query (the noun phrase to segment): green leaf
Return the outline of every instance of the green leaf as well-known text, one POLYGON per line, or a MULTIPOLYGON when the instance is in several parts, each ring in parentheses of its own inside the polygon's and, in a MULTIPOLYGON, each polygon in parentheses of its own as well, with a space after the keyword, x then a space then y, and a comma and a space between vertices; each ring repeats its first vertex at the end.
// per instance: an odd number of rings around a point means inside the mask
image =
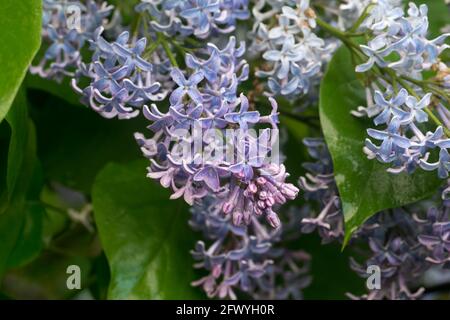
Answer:
POLYGON ((22 168, 22 164, 26 155, 26 148, 29 137, 29 121, 26 95, 24 91, 20 89, 14 101, 14 105, 10 110, 6 116, 6 120, 11 128, 11 135, 8 153, 7 168, 6 167, 7 187, 8 194, 9 198, 13 194, 17 180, 20 174, 22 168))
POLYGON ((0 63, 2 70, 0 74, 0 123, 7 113, 21 84, 30 64, 40 45, 41 37, 41 25, 42 1, 30 0, 2 0, 0 3, 0 41, 1 45, 0 52, 0 63))
POLYGON ((137 161, 127 164, 108 164, 99 174, 94 184, 92 195, 95 217, 101 241, 111 269, 111 280, 108 295, 110 299, 193 299, 200 298, 199 290, 190 286, 190 282, 194 280, 191 256, 189 252, 193 247, 194 243, 193 233, 188 226, 189 210, 183 202, 170 200, 168 191, 145 177, 147 161, 137 161))
POLYGON ((72 88, 70 83, 71 79, 66 77, 61 83, 59 83, 51 79, 46 79, 39 76, 28 73, 24 81, 27 88, 31 89, 35 89, 45 91, 57 97, 66 101, 70 104, 77 106, 82 107, 80 100, 80 96, 72 88))
POLYGON ((344 46, 338 50, 330 63, 321 86, 320 95, 320 117, 324 135, 333 160, 335 176, 342 203, 346 225, 345 243, 349 240, 353 232, 372 215, 382 210, 406 205, 422 199, 435 193, 442 182, 437 176, 435 172, 426 172, 420 169, 411 175, 404 173, 397 175, 386 172, 387 167, 376 160, 368 160, 362 150, 367 136, 366 129, 374 126, 371 121, 356 118, 349 113, 359 106, 366 104, 363 85, 357 80, 348 50, 344 46))
POLYGON ((23 153, 26 155, 25 160, 22 165, 20 175, 14 192, 9 200, 7 199, 7 204, 4 212, 0 213, 0 233, 2 236, 2 241, 0 241, 0 279, 7 266, 10 265, 9 260, 20 239, 23 230, 24 222, 26 218, 26 212, 25 208, 26 204, 26 196, 31 184, 32 179, 35 168, 35 148, 36 144, 35 139, 34 129, 30 121, 28 132, 29 134, 27 141, 26 149, 23 153))
POLYGON ((0 282, 2 292, 12 299, 21 300, 55 300, 70 299, 80 292, 79 290, 69 290, 66 283, 68 275, 66 272, 68 266, 73 265, 79 266, 81 270, 81 288, 85 288, 89 286, 92 267, 90 260, 85 257, 72 255, 50 251, 45 251, 35 260, 25 266, 8 271, 3 280, 3 283, 0 282))
POLYGON ((38 152, 39 158, 42 163, 46 179, 59 182, 65 186, 89 194, 92 184, 98 172, 110 161, 123 162, 142 158, 141 152, 132 134, 137 131, 145 132, 148 124, 144 118, 125 120, 105 119, 91 109, 72 105, 60 99, 39 92, 31 91, 32 109, 32 116, 37 128, 38 142, 38 152))
POLYGON ((27 103, 24 91, 20 91, 6 117, 11 130, 11 138, 9 146, 6 170, 6 187, 3 193, 8 195, 1 198, 0 231, 2 238, 0 242, 0 277, 6 268, 15 267, 31 261, 39 252, 42 248, 42 220, 44 208, 37 203, 43 182, 36 156, 36 138, 34 126, 27 113, 27 103))

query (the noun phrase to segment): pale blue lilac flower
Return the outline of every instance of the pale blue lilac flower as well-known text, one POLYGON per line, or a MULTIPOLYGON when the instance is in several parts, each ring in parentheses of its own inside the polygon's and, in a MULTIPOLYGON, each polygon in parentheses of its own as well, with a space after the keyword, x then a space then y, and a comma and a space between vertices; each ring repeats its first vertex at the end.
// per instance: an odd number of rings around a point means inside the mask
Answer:
POLYGON ((146 41, 144 37, 133 44, 129 44, 129 33, 125 31, 117 37, 117 41, 109 43, 101 36, 102 27, 96 33, 96 38, 90 41, 90 49, 94 52, 91 62, 87 64, 81 63, 79 70, 72 81, 72 86, 82 97, 81 101, 96 111, 104 117, 109 118, 129 119, 138 115, 142 106, 150 101, 160 101, 166 96, 167 91, 162 89, 160 83, 155 80, 157 76, 154 72, 153 65, 141 56, 145 49, 146 41), (79 87, 84 82, 86 78, 91 82, 84 88, 79 87))
POLYGON ((198 38, 203 39, 213 35, 232 32, 235 28, 238 20, 245 20, 249 18, 248 4, 248 0, 188 0, 184 1, 166 0, 141 0, 141 3, 137 5, 136 10, 139 12, 148 12, 150 15, 150 24, 153 29, 159 32, 163 32, 170 36, 176 36, 185 37, 193 35, 198 38))
POLYGON ((67 76, 73 76, 81 60, 81 51, 85 46, 86 42, 93 39, 96 29, 107 24, 107 19, 113 11, 113 7, 102 1, 89 0, 84 4, 76 0, 44 0, 43 5, 43 24, 42 35, 44 44, 49 44, 43 57, 37 66, 30 66, 30 73, 39 75, 44 78, 50 78, 60 81, 67 76), (80 17, 69 17, 73 14, 79 14, 73 10, 79 11, 80 17))
POLYGON ((428 40, 427 36, 429 24, 427 15, 428 13, 428 8, 425 4, 418 7, 410 1, 407 13, 403 11, 401 3, 397 4, 389 1, 378 1, 372 8, 369 15, 362 25, 372 30, 374 37, 369 41, 368 46, 361 45, 362 52, 369 57, 367 62, 357 66, 356 72, 365 72, 371 69, 375 63, 380 67, 390 67, 398 73, 410 76, 416 78, 420 78, 423 71, 430 70, 433 65, 439 63, 439 55, 450 46, 443 43, 450 34, 444 34, 433 40, 428 40), (392 57, 394 53, 398 58, 393 61, 387 58, 392 57))
MULTIPOLYGON (((448 163, 448 148, 450 148, 450 140, 444 135, 444 129, 440 126, 433 131, 423 132, 420 125, 427 122, 429 116, 425 111, 431 104, 432 95, 429 93, 422 96, 411 96, 403 87, 395 94, 390 87, 384 94, 375 89, 372 103, 370 93, 367 99, 370 106, 370 117, 374 117, 375 126, 386 125, 386 129, 367 129, 369 137, 382 142, 377 145, 370 139, 366 139, 364 151, 369 159, 377 159, 382 162, 392 164, 388 171, 392 173, 408 172, 412 173, 419 167, 428 171, 437 170, 439 178, 447 178, 450 167, 448 163), (432 154, 438 154, 438 149, 440 155, 437 162, 431 162, 432 154)), ((438 106, 437 110, 444 123, 449 123, 449 116, 443 107, 438 106)), ((358 112, 352 113, 357 116, 364 116, 368 109, 360 108, 358 112)))
POLYGON ((316 28, 315 13, 310 7, 309 0, 287 1, 281 1, 259 0, 253 10, 255 21, 251 35, 252 43, 250 50, 261 55, 268 62, 255 74, 259 77, 268 78, 268 87, 273 95, 280 95, 291 97, 301 94, 305 94, 309 91, 311 84, 321 73, 322 66, 329 58, 336 45, 324 41, 315 34, 312 29, 316 28))
POLYGON ((174 194, 171 198, 184 197, 188 203, 193 204, 206 194, 214 194, 220 197, 223 214, 232 216, 231 221, 237 225, 249 224, 255 216, 264 216, 270 225, 277 229, 280 225, 280 220, 274 210, 278 206, 297 196, 298 189, 293 185, 284 181, 289 175, 283 165, 265 161, 272 151, 268 134, 269 128, 251 137, 249 130, 257 124, 268 125, 273 129, 277 129, 278 121, 277 102, 271 98, 272 112, 268 115, 261 115, 258 111, 250 109, 249 101, 245 95, 237 93, 238 84, 248 78, 248 65, 241 58, 245 51, 243 43, 237 47, 235 38, 231 37, 228 44, 221 50, 211 43, 204 50, 186 57, 187 66, 193 69, 188 73, 174 67, 170 75, 178 87, 171 93, 169 111, 165 111, 155 104, 144 106, 144 115, 152 124, 148 127, 155 135, 153 140, 149 141, 139 134, 136 136, 141 148, 152 164, 148 169, 148 177, 159 180, 163 186, 173 188, 174 194), (203 134, 212 129, 221 136, 210 139, 203 134), (227 138, 227 144, 215 145, 222 137, 227 138), (194 151, 188 155, 182 154, 186 149, 194 151), (154 154, 155 144, 162 151, 154 154), (230 145, 235 146, 231 149, 232 157, 228 158, 230 145), (184 129, 187 133, 176 133, 180 129, 184 129), (217 63, 214 67, 208 65, 212 61, 217 63), (225 135, 232 131, 231 137, 225 135), (201 149, 195 146, 200 143, 201 149), (208 76, 204 76, 205 68, 208 76))
POLYGON ((278 230, 269 229, 263 225, 254 217, 251 226, 236 226, 231 216, 223 216, 221 203, 218 198, 207 197, 198 202, 191 210, 192 216, 190 224, 194 230, 201 231, 208 244, 199 240, 191 253, 195 261, 194 267, 207 272, 205 276, 193 282, 193 286, 200 286, 209 297, 236 299, 245 296, 255 299, 284 299, 291 298, 302 299, 302 290, 310 284, 312 278, 308 275, 310 256, 301 250, 290 250, 279 244, 293 232, 297 238, 299 233, 294 233, 295 220, 290 221, 278 230))

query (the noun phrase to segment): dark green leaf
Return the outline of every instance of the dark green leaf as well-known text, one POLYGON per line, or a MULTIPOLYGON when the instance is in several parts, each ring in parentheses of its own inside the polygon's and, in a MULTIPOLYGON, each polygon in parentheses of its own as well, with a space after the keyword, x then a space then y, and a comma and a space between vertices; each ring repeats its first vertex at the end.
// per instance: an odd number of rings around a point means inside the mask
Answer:
POLYGON ((320 95, 320 112, 321 122, 325 138, 333 159, 335 177, 342 202, 346 225, 346 242, 357 228, 372 215, 382 210, 408 204, 417 201, 433 194, 442 183, 437 177, 436 172, 426 172, 419 170, 412 175, 404 174, 395 175, 386 172, 387 167, 375 160, 368 160, 363 152, 364 141, 367 136, 366 129, 373 126, 372 122, 353 117, 349 112, 361 105, 365 105, 364 90, 361 84, 356 78, 349 51, 343 46, 336 53, 329 66, 328 70, 322 83, 320 95))
POLYGON ((11 105, 30 64, 40 45, 41 35, 41 25, 42 1, 30 0, 2 0, 0 3, 0 41, 1 45, 0 52, 0 63, 2 70, 0 74, 0 123, 6 115, 11 105))
POLYGON ((6 187, 4 192, 9 194, 2 198, 0 217, 0 233, 2 237, 0 244, 0 277, 6 268, 18 266, 28 262, 34 258, 42 248, 42 220, 44 208, 37 203, 43 182, 36 156, 36 139, 34 126, 27 113, 27 102, 23 91, 20 91, 7 115, 7 120, 11 130, 11 139, 8 154, 6 187))
POLYGON ((29 72, 24 81, 27 88, 31 89, 35 89, 45 91, 61 99, 62 99, 75 106, 81 106, 80 101, 80 97, 72 88, 70 84, 70 79, 66 78, 60 83, 53 80, 49 79, 42 78, 37 75, 32 75, 29 72))
POLYGON ((7 165, 6 172, 7 180, 7 184, 8 198, 13 194, 16 183, 22 169, 22 164, 26 155, 26 150, 29 137, 29 122, 27 106, 26 95, 22 89, 17 95, 13 106, 7 114, 6 118, 11 130, 11 136, 9 145, 7 165))
POLYGON ((29 134, 27 141, 26 150, 23 151, 26 156, 21 167, 21 171, 16 186, 15 190, 9 200, 7 198, 7 204, 4 212, 0 213, 0 234, 2 235, 2 239, 0 242, 0 278, 8 265, 10 257, 19 241, 20 236, 22 232, 26 216, 26 212, 25 208, 26 204, 26 196, 29 189, 35 168, 35 142, 34 129, 30 121, 28 132, 29 134))
POLYGON ((80 107, 68 104, 63 100, 33 91, 30 97, 33 102, 32 115, 37 127, 39 159, 42 163, 45 175, 48 180, 54 180, 68 187, 85 193, 89 193, 96 175, 102 167, 111 161, 122 162, 141 158, 141 153, 133 136, 136 131, 145 132, 147 124, 143 118, 127 120, 105 119, 92 110, 86 107, 80 107))
POLYGON ((69 255, 47 251, 45 251, 35 260, 26 266, 8 271, 3 280, 3 283, 0 282, 2 292, 13 299, 21 300, 25 299, 42 300, 69 299, 81 291, 79 290, 68 290, 66 283, 68 275, 66 272, 68 266, 73 265, 79 266, 81 271, 81 289, 88 288, 92 266, 90 260, 85 257, 69 255))
POLYGON ((189 210, 183 202, 169 200, 169 192, 146 177, 146 161, 138 161, 126 165, 112 164, 107 165, 100 173, 95 182, 92 193, 95 217, 103 247, 109 262, 111 271, 111 279, 109 291, 109 298, 114 299, 194 299, 200 297, 198 289, 190 287, 190 282, 194 280, 192 262, 189 252, 193 247, 194 241, 193 233, 188 226, 189 210))

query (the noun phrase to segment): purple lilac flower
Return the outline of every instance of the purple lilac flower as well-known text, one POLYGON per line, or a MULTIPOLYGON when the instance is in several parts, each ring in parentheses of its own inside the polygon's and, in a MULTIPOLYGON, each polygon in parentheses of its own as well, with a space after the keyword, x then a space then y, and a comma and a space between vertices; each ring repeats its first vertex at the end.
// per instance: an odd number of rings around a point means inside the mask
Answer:
POLYGON ((363 23, 361 27, 371 29, 374 36, 367 45, 362 45, 361 48, 369 58, 367 62, 356 67, 356 72, 366 72, 376 64, 381 67, 387 67, 391 68, 400 74, 404 74, 416 78, 420 78, 422 70, 430 70, 433 65, 439 62, 438 56, 449 46, 443 43, 450 34, 444 34, 433 40, 427 40, 428 26, 428 6, 423 4, 419 7, 410 1, 407 13, 403 11, 401 3, 389 1, 378 1, 372 8, 369 15, 363 23), (400 58, 395 61, 389 60, 386 57, 394 55, 400 58))
POLYGON ((82 97, 82 102, 106 118, 130 119, 137 116, 142 106, 150 101, 162 101, 167 94, 167 90, 162 90, 161 85, 156 79, 152 64, 142 57, 146 47, 146 38, 142 38, 133 44, 129 42, 129 33, 125 31, 119 35, 116 41, 112 43, 107 42, 102 36, 102 27, 96 31, 96 38, 90 41, 93 52, 92 61, 88 64, 80 63, 80 68, 72 82, 72 86, 82 97), (86 78, 90 81, 87 87, 81 89, 80 85, 86 78))
MULTIPOLYGON (((351 259, 350 266, 362 277, 368 277, 367 266, 376 266, 380 268, 381 274, 381 289, 374 289, 361 296, 349 295, 353 299, 420 299, 425 290, 420 287, 422 275, 434 266, 450 267, 449 243, 450 231, 450 218, 449 203, 445 197, 441 206, 430 206, 430 201, 426 201, 409 206, 385 211, 376 214, 361 226, 352 237, 350 241, 352 247, 369 244, 370 253, 363 263, 358 263, 355 259, 351 259)), ((304 164, 308 172, 305 177, 300 178, 299 184, 305 195, 305 200, 314 202, 305 205, 301 211, 303 217, 300 224, 302 233, 310 233, 316 229, 325 244, 334 241, 342 242, 344 233, 343 215, 341 209, 341 205, 333 175, 331 158, 323 140, 319 138, 305 139, 304 143, 308 148, 309 153, 316 162, 304 164), (316 207, 315 203, 319 204, 318 210, 311 209, 316 207)), ((448 194, 446 190, 443 195, 448 194)))
POLYGON ((237 21, 248 19, 249 15, 248 8, 248 0, 188 0, 184 1, 178 0, 141 0, 141 2, 136 8, 138 12, 149 12, 151 19, 151 25, 154 30, 165 33, 171 36, 179 36, 184 37, 193 35, 201 39, 207 38, 208 36, 231 32, 235 29, 237 21))
POLYGON ((230 216, 236 225, 249 224, 254 216, 264 216, 272 227, 277 228, 280 224, 280 220, 274 210, 278 206, 296 197, 298 190, 294 185, 284 182, 288 175, 284 165, 265 161, 271 155, 270 134, 269 128, 251 137, 249 131, 256 124, 269 125, 271 130, 276 130, 278 121, 276 100, 270 99, 273 108, 271 115, 263 116, 257 110, 250 110, 248 99, 244 94, 237 95, 237 85, 248 78, 248 66, 245 61, 240 59, 244 53, 244 43, 237 47, 235 38, 231 37, 227 46, 222 50, 210 43, 203 52, 187 56, 186 64, 192 68, 192 72, 188 74, 174 68, 171 73, 172 79, 179 86, 171 93, 169 111, 164 111, 154 104, 144 107, 144 116, 153 123, 149 127, 154 133, 153 139, 146 139, 140 134, 136 135, 140 147, 151 162, 148 172, 148 177, 159 180, 163 186, 171 188, 174 192, 172 198, 183 197, 190 205, 207 194, 223 195, 220 200, 223 213, 230 216), (207 68, 208 77, 204 76, 204 69, 213 60, 216 66, 207 68), (219 144, 223 137, 227 139, 227 144, 219 144), (205 133, 215 133, 211 138, 205 133), (193 152, 186 156, 186 149, 193 152), (227 158, 231 149, 231 159, 227 158), (230 144, 235 147, 229 149, 230 144), (186 130, 180 133, 179 129, 186 130))
POLYGON ((320 138, 309 138, 304 140, 304 143, 307 148, 310 155, 316 162, 312 163, 305 163, 303 166, 308 172, 305 177, 300 177, 299 182, 300 189, 304 191, 304 196, 306 200, 319 203, 318 210, 311 208, 304 211, 304 216, 301 221, 301 233, 311 233, 317 229, 323 243, 329 243, 336 240, 342 241, 344 233, 344 223, 341 210, 337 187, 334 180, 332 161, 324 140, 320 138))
POLYGON ((236 226, 232 221, 232 216, 223 216, 221 202, 216 198, 206 197, 191 209, 192 215, 190 224, 194 230, 202 232, 208 244, 202 241, 198 241, 192 254, 196 262, 193 267, 203 269, 209 273, 191 284, 202 287, 206 294, 210 297, 237 299, 239 297, 248 297, 256 299, 284 299, 291 298, 302 299, 302 290, 310 284, 312 278, 308 275, 310 256, 301 250, 294 251, 284 248, 279 245, 295 224, 293 220, 289 223, 283 225, 283 229, 270 230, 263 225, 254 217, 251 226, 236 226))
POLYGON ((30 73, 39 75, 44 78, 51 78, 60 81, 67 76, 73 76, 81 60, 81 51, 89 40, 92 40, 95 35, 95 30, 100 27, 107 25, 108 19, 114 8, 105 2, 89 0, 84 5, 80 1, 72 0, 44 0, 43 5, 43 25, 42 34, 44 41, 48 46, 43 57, 38 65, 30 67, 30 73))
POLYGON ((291 97, 301 94, 305 94, 309 91, 311 83, 320 75, 323 63, 327 61, 335 48, 335 44, 328 44, 311 30, 316 27, 315 14, 309 5, 309 0, 287 1, 278 1, 262 0, 257 2, 253 10, 255 21, 251 36, 253 43, 250 50, 256 53, 262 53, 262 57, 268 62, 263 69, 257 71, 256 76, 268 79, 268 86, 272 95, 281 95, 291 97), (273 26, 269 29, 268 25, 273 26))

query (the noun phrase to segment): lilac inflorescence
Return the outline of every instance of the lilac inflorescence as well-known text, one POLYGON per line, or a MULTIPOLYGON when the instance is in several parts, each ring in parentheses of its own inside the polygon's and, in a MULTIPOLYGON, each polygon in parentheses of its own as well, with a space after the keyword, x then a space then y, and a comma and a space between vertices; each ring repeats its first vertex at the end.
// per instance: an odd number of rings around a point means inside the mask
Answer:
POLYGON ((356 67, 356 72, 364 72, 370 69, 375 65, 379 67, 387 67, 391 68, 400 74, 404 74, 416 78, 421 78, 421 72, 429 69, 438 62, 438 58, 442 51, 450 47, 443 42, 450 34, 444 34, 433 40, 428 40, 427 36, 429 24, 427 14, 429 8, 425 5, 418 6, 411 2, 406 14, 402 8, 402 4, 395 1, 379 1, 373 5, 368 16, 362 26, 371 30, 374 36, 366 45, 361 45, 362 52, 369 58, 367 62, 356 67), (387 58, 394 56, 398 57, 393 61, 387 58))
MULTIPOLYGON (((380 142, 376 144, 370 139, 366 139, 366 145, 364 150, 369 159, 377 159, 392 166, 388 171, 394 173, 406 172, 411 173, 419 167, 428 171, 437 170, 439 177, 447 178, 450 167, 448 163, 450 159, 447 150, 450 146, 450 140, 446 137, 443 126, 438 127, 433 131, 422 132, 421 124, 428 122, 429 116, 426 110, 431 104, 432 94, 428 93, 421 96, 417 94, 411 96, 406 89, 402 88, 396 92, 390 86, 384 94, 376 89, 373 96, 368 89, 367 95, 368 107, 359 109, 353 113, 358 116, 367 115, 374 118, 374 125, 379 126, 384 126, 384 129, 368 129, 367 133, 373 139, 380 142), (436 162, 429 160, 433 150, 439 150, 439 158, 436 162)), ((440 103, 435 107, 442 119, 446 122, 449 117, 448 110, 440 103)))
POLYGON ((194 230, 203 232, 209 246, 202 241, 197 242, 192 254, 196 262, 193 267, 206 270, 208 274, 192 284, 201 287, 209 297, 227 298, 250 297, 256 299, 284 299, 291 298, 302 299, 302 289, 310 284, 312 278, 308 275, 310 256, 301 250, 290 250, 279 245, 296 223, 295 219, 278 229, 268 229, 253 217, 253 223, 249 226, 235 226, 231 216, 223 216, 221 202, 214 198, 208 196, 191 209, 192 215, 190 223, 194 230))
POLYGON ((85 5, 79 1, 73 0, 44 0, 43 5, 43 24, 42 35, 44 42, 49 44, 39 64, 30 68, 30 72, 38 75, 44 78, 51 78, 60 81, 67 76, 73 76, 81 60, 81 51, 89 40, 92 40, 95 35, 95 30, 100 27, 108 25, 108 18, 112 12, 114 7, 104 2, 99 2, 92 0, 88 0, 85 5))
POLYGON ((238 84, 248 78, 248 64, 240 59, 244 52, 244 42, 237 48, 235 38, 231 37, 226 47, 222 51, 210 42, 205 51, 196 55, 186 55, 186 64, 192 71, 190 75, 174 67, 171 73, 172 79, 178 86, 169 97, 170 105, 166 113, 153 103, 150 107, 144 106, 144 116, 152 122, 149 128, 154 134, 150 140, 138 133, 135 136, 144 154, 151 162, 148 172, 148 177, 159 180, 164 187, 171 188, 174 192, 171 198, 184 197, 185 201, 190 204, 208 194, 215 194, 220 200, 223 213, 230 214, 234 225, 249 224, 254 216, 264 215, 270 224, 275 228, 280 225, 280 220, 274 211, 274 207, 296 197, 298 190, 294 185, 284 182, 288 175, 283 164, 265 161, 272 152, 272 133, 277 132, 278 116, 277 103, 271 98, 272 112, 265 117, 255 110, 250 110, 249 101, 243 94, 237 95, 238 84), (255 124, 271 126, 257 133, 249 134, 255 124), (237 147, 229 149, 230 144, 237 147))
POLYGON ((301 233, 310 233, 317 229, 323 243, 329 243, 333 241, 342 241, 344 234, 344 223, 336 184, 334 178, 332 161, 324 140, 320 138, 306 138, 303 142, 307 148, 310 155, 316 162, 305 163, 303 166, 308 171, 304 177, 300 177, 299 182, 300 189, 303 190, 305 199, 309 201, 313 201, 319 204, 319 213, 310 206, 305 210, 301 222, 301 233))
MULTIPOLYGON (((381 287, 361 296, 349 295, 352 299, 417 299, 422 297, 424 289, 419 286, 422 275, 434 266, 450 268, 450 209, 448 200, 444 200, 440 207, 430 207, 430 202, 426 201, 407 207, 398 208, 381 212, 372 217, 357 230, 350 240, 352 246, 369 243, 370 255, 364 263, 357 263, 355 259, 351 259, 350 266, 362 277, 368 277, 367 267, 376 266, 381 273, 381 287)), ((301 232, 310 234, 316 227, 324 243, 335 241, 342 242, 344 233, 343 215, 341 209, 341 204, 332 172, 331 158, 322 139, 305 139, 304 143, 308 148, 310 154, 317 162, 304 164, 308 172, 305 177, 301 177, 299 182, 300 188, 304 191, 306 199, 318 203, 320 211, 311 210, 310 205, 305 210, 301 210, 304 216, 301 222, 301 232)), ((447 189, 444 194, 449 194, 447 189)))
MULTIPOLYGON (((145 53, 147 38, 141 38, 133 43, 127 31, 121 33, 115 41, 111 43, 105 40, 102 36, 103 29, 99 28, 95 33, 95 37, 90 42, 90 48, 93 52, 92 61, 87 64, 80 62, 79 69, 72 81, 72 86, 82 97, 82 102, 106 118, 112 118, 127 119, 135 117, 139 114, 142 106, 150 101, 160 101, 164 99, 168 92, 157 80, 166 80, 163 76, 164 63, 156 67, 142 57, 145 53), (88 79, 88 85, 84 88, 79 87, 88 79)), ((152 53, 154 58, 156 53, 152 53)))
POLYGON ((316 26, 315 13, 309 5, 309 0, 287 1, 281 1, 259 0, 255 5, 253 12, 255 21, 252 33, 253 43, 250 50, 260 53, 267 62, 262 69, 257 71, 256 75, 268 79, 268 86, 272 94, 291 97, 297 95, 306 94, 309 90, 311 83, 320 76, 323 63, 327 61, 335 48, 334 44, 328 44, 312 31, 316 26))
POLYGON ((163 32, 171 36, 177 35, 183 37, 193 35, 198 38, 203 39, 211 35, 215 35, 232 32, 235 28, 238 20, 243 20, 248 19, 249 15, 248 8, 248 0, 188 0, 184 1, 176 0, 141 0, 141 2, 136 8, 138 12, 148 12, 152 18, 151 25, 153 29, 159 32, 163 32))

